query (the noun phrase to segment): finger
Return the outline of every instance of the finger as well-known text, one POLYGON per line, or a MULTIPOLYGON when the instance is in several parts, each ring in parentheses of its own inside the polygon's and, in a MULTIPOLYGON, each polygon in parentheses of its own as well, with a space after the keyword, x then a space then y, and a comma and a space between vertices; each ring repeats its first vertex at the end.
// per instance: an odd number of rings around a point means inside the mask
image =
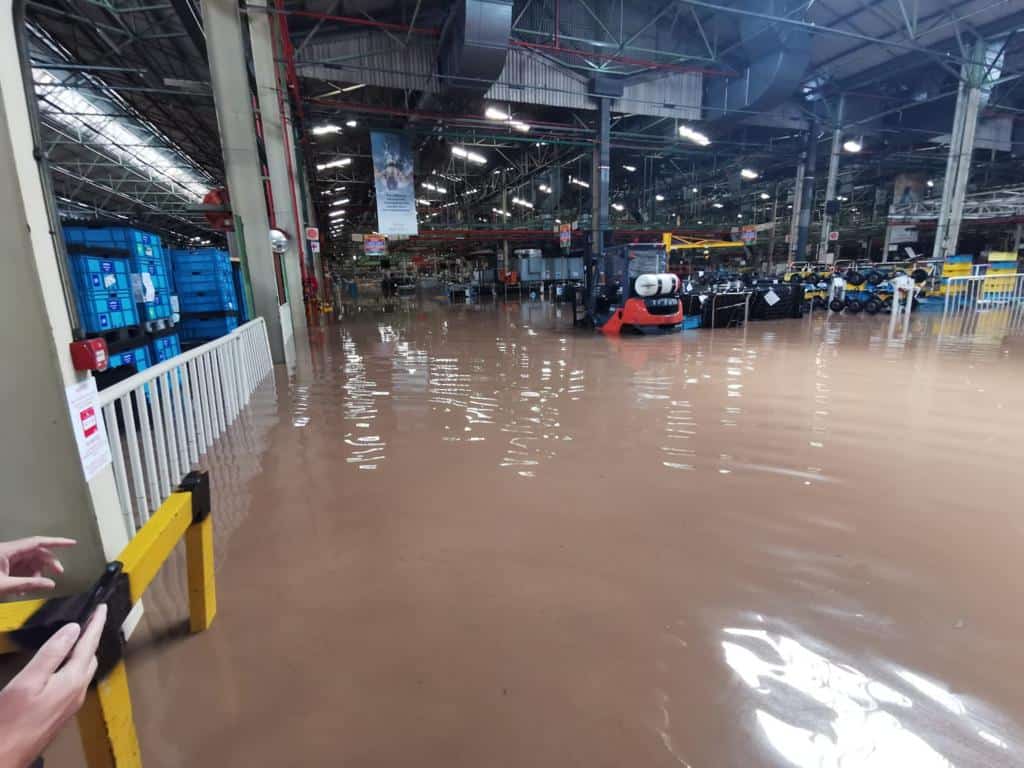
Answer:
POLYGON ((68 623, 63 626, 45 642, 19 674, 17 679, 28 679, 42 687, 46 681, 58 668, 68 656, 80 636, 81 628, 78 623, 68 623))
POLYGON ((45 570, 59 575, 64 573, 63 565, 53 552, 46 548, 42 548, 37 551, 34 559, 36 566, 45 570))
POLYGON ((73 651, 66 667, 71 671, 77 671, 84 674, 88 669, 91 660, 95 655, 107 617, 107 604, 101 604, 96 609, 83 630, 80 638, 73 651))
POLYGON ((35 536, 9 542, 4 546, 11 556, 16 556, 20 554, 24 554, 42 548, 67 548, 73 546, 77 543, 74 539, 58 537, 51 537, 35 536))
POLYGON ((13 576, 2 576, 0 579, 0 594, 6 595, 23 593, 28 592, 53 589, 55 587, 55 583, 52 579, 40 576, 17 577, 13 576))

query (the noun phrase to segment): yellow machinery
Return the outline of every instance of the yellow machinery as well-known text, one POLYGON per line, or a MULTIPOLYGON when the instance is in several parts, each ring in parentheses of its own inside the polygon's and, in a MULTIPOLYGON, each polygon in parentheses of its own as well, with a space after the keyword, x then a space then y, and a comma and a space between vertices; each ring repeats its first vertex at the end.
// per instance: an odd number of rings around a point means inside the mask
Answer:
POLYGON ((191 472, 177 492, 172 493, 123 550, 117 560, 109 564, 93 588, 87 593, 43 600, 30 600, 0 604, 0 652, 30 651, 40 646, 67 621, 81 621, 99 604, 107 603, 108 615, 97 652, 98 670, 77 718, 82 743, 88 768, 138 768, 142 761, 135 727, 124 659, 121 627, 133 605, 138 602, 181 539, 185 538, 191 632, 196 633, 208 629, 217 611, 213 559, 213 537, 209 480, 207 472, 191 472))

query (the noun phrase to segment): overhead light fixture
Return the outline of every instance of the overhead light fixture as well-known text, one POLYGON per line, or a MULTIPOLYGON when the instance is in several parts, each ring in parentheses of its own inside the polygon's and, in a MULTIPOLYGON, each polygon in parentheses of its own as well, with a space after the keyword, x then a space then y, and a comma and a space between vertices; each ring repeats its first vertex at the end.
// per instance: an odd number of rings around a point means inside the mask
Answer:
POLYGON ((725 208, 723 204, 719 202, 715 202, 711 205, 716 209, 720 209, 725 208))
POLYGON ((579 186, 583 188, 591 188, 589 183, 572 176, 570 176, 569 183, 579 186))
POLYGON ((334 218, 339 216, 343 216, 345 215, 345 211, 341 210, 337 211, 333 211, 328 214, 329 218, 334 218))
POLYGON ((850 153, 859 153, 863 148, 863 142, 861 138, 847 140, 843 145, 843 149, 850 153))
POLYGON ((351 158, 341 158, 343 159, 336 160, 321 164, 316 165, 317 171, 322 170, 339 167, 343 167, 348 165, 352 162, 351 158))
POLYGON ((737 215, 738 220, 743 218, 743 214, 741 213, 737 215))
POLYGON ((554 221, 557 224, 562 224, 562 222, 561 220, 556 218, 554 221))
POLYGON ((421 182, 421 186, 426 189, 435 192, 444 194, 448 193, 446 188, 434 185, 428 182, 421 182))
POLYGON ((323 125, 312 127, 312 135, 324 135, 341 133, 342 129, 340 126, 329 124, 323 125))
POLYGON ((756 171, 749 168, 743 168, 740 172, 741 177, 748 180, 756 180, 760 174, 756 171))
POLYGON ((697 223, 698 225, 702 225, 703 224, 703 220, 698 220, 697 223))
POLYGON ((769 193, 764 192, 760 193, 760 199, 763 200, 768 200, 772 197, 768 194, 769 193))
POLYGON ((663 202, 665 199, 664 195, 660 194, 656 194, 654 199, 658 202, 663 202))
POLYGON ((509 115, 503 111, 495 107, 487 107, 484 114, 487 119, 498 121, 507 121, 511 119, 509 115))
POLYGON ((530 132, 530 126, 524 122, 516 120, 510 122, 511 127, 516 130, 522 132, 530 132))
POLYGON ((699 192, 699 189, 696 187, 692 187, 691 190, 691 192, 695 194, 699 192))
POLYGON ((685 125, 680 125, 678 129, 680 137, 687 139, 700 146, 708 146, 712 141, 704 134, 685 125))
POLYGON ((516 197, 515 197, 511 200, 513 204, 528 208, 533 210, 534 206, 532 202, 516 197))
POLYGON ((552 191, 551 187, 545 184, 538 185, 538 190, 546 194, 550 194, 552 191))
POLYGON ((357 121, 353 119, 349 119, 351 120, 346 121, 345 125, 350 128, 354 128, 357 127, 357 121))
POLYGON ((636 166, 625 164, 621 167, 628 172, 633 173, 637 170, 636 166))
POLYGON ((432 203, 431 201, 426 199, 421 198, 417 198, 419 199, 416 199, 416 203, 423 205, 431 205, 432 203))
POLYGON ((619 203, 612 203, 611 206, 616 211, 620 212, 624 211, 625 207, 625 206, 619 203))
POLYGON ((482 165, 487 163, 487 158, 482 155, 459 146, 453 146, 451 149, 453 155, 467 160, 474 163, 482 165))
POLYGON ((366 87, 366 83, 359 83, 361 84, 356 84, 345 87, 340 90, 343 92, 351 92, 366 87))
POLYGON ((929 188, 934 188, 935 184, 936 183, 932 180, 927 180, 925 185, 929 188))
POLYGON ((846 202, 850 199, 846 196, 837 196, 836 200, 840 202, 846 202))
POLYGON ((511 213, 507 211, 500 210, 496 208, 492 208, 493 213, 507 217, 511 215, 511 213))

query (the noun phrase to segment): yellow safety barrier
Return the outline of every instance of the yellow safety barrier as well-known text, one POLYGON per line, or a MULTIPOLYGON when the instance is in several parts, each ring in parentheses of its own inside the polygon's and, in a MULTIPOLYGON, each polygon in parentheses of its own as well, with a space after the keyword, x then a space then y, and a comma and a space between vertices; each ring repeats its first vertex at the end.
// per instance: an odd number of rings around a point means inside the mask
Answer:
POLYGON ((88 768, 136 768, 141 766, 141 756, 135 728, 124 657, 121 627, 130 609, 142 596, 181 539, 185 539, 191 632, 207 630, 216 615, 216 598, 209 480, 206 472, 192 472, 185 478, 178 492, 173 492, 106 570, 93 589, 87 593, 47 600, 32 600, 0 604, 0 653, 36 648, 66 622, 104 602, 108 605, 108 617, 97 653, 98 671, 76 718, 88 768))

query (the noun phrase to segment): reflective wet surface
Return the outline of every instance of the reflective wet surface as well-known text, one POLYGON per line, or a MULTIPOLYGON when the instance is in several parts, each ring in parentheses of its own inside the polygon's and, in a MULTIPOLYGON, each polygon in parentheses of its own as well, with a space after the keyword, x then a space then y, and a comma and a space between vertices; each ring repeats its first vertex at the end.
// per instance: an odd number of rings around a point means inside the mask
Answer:
MULTIPOLYGON (((186 601, 180 562, 163 574, 147 597, 147 615, 130 645, 129 673, 145 766, 993 766, 1024 765, 1024 581, 1018 574, 1024 537, 1020 475, 1024 460, 1024 343, 992 332, 969 337, 924 314, 895 329, 883 317, 814 317, 663 337, 609 339, 572 330, 569 315, 545 303, 446 307, 434 302, 370 302, 315 330, 291 377, 282 371, 210 459, 215 486, 220 616, 206 635, 185 636, 186 601)), ((65 734, 50 757, 53 765, 78 765, 74 734, 65 734)))

